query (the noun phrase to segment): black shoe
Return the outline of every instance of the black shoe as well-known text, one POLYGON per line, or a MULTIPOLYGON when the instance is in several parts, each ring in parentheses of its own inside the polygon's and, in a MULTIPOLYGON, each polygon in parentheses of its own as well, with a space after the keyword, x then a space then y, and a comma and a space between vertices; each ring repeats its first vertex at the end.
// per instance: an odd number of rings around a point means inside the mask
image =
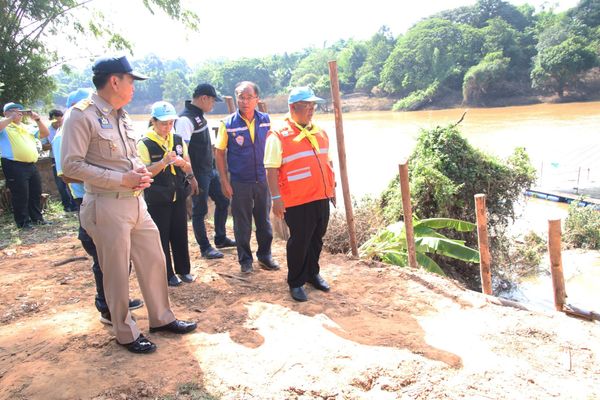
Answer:
POLYGON ((144 303, 142 300, 138 299, 130 299, 129 302, 129 307, 128 305, 129 310, 133 310, 141 308, 144 304, 144 303))
POLYGON ((206 250, 201 252, 203 258, 210 259, 217 259, 222 258, 224 257, 223 253, 222 253, 211 247, 206 250))
POLYGON ((182 282, 191 283, 196 280, 196 276, 193 275, 188 273, 189 274, 182 274, 178 275, 182 282))
POLYGON ((232 247, 236 247, 236 243, 235 241, 228 238, 224 238, 226 239, 223 242, 219 243, 214 242, 217 249, 232 247))
POLYGON ((280 268, 279 264, 271 257, 263 259, 258 259, 259 265, 264 269, 272 271, 279 270, 280 268))
POLYGON ((29 222, 27 222, 20 226, 18 226, 19 229, 24 230, 30 230, 34 229, 33 225, 29 222))
POLYGON ((106 311, 107 312, 102 312, 100 316, 100 322, 106 324, 106 325, 110 325, 112 326, 111 316, 110 312, 106 311))
POLYGON ((172 275, 168 280, 168 286, 175 287, 179 286, 183 283, 182 282, 177 275, 172 275))
POLYGON ((150 327, 149 331, 152 333, 154 332, 165 331, 178 334, 183 334, 191 332, 197 328, 197 324, 195 322, 191 322, 179 320, 176 319, 172 322, 166 325, 159 327, 150 327))
POLYGON ((304 290, 303 286, 299 286, 301 287, 294 288, 290 288, 290 291, 291 297, 295 300, 299 302, 305 302, 309 299, 308 298, 304 290))
POLYGON ((253 266, 251 262, 249 263, 241 264, 241 272, 247 274, 253 272, 253 266))
POLYGON ((322 291, 326 292, 330 291, 330 285, 318 274, 317 273, 309 283, 315 288, 322 291))
POLYGON ((140 334, 138 338, 134 341, 130 343, 124 344, 120 344, 123 346, 129 351, 133 353, 140 354, 148 354, 154 352, 157 348, 155 344, 141 334, 140 334))

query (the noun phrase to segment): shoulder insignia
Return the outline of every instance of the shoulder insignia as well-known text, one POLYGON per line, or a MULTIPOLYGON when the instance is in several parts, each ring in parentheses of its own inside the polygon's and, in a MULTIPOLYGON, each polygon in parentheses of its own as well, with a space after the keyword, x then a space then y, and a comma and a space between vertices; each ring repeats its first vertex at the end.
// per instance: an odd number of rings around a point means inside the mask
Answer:
POLYGON ((75 104, 73 107, 78 109, 82 111, 89 107, 94 102, 90 99, 84 99, 75 104))

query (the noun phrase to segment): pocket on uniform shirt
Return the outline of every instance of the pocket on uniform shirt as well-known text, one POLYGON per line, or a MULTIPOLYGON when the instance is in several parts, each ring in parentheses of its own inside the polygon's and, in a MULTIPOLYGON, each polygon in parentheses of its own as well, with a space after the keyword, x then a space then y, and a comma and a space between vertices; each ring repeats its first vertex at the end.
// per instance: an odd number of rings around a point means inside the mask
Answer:
POLYGON ((113 154, 113 151, 116 147, 113 141, 113 139, 108 132, 98 131, 98 146, 100 155, 104 158, 112 158, 113 154))

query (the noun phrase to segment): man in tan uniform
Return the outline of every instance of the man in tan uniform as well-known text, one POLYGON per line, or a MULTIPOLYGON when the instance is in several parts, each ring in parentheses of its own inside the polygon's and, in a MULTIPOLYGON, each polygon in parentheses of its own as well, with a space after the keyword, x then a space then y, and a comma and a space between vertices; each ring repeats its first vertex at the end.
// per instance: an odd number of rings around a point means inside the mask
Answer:
POLYGON ((141 192, 152 183, 151 175, 137 156, 136 139, 131 121, 123 107, 131 101, 134 91, 134 81, 147 78, 133 72, 127 58, 99 58, 93 65, 93 82, 97 90, 90 99, 79 102, 69 112, 64 122, 61 158, 64 176, 85 182, 85 192, 80 211, 81 225, 94 240, 104 276, 104 289, 117 341, 133 353, 151 353, 157 347, 141 334, 129 311, 128 305, 129 293, 128 283, 129 273, 129 261, 133 261, 141 290, 148 310, 150 332, 165 331, 176 333, 192 332, 196 327, 196 323, 177 320, 170 308, 166 280, 165 258, 162 249, 158 230, 147 211, 147 207, 141 192))

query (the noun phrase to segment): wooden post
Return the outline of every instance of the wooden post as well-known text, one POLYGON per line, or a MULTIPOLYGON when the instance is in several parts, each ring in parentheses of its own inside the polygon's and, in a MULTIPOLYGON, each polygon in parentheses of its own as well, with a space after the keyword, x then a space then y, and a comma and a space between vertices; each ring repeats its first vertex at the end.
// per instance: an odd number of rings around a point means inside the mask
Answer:
POLYGON ((329 67, 330 84, 333 102, 335 118, 337 145, 340 171, 340 175, 342 186, 346 217, 350 242, 351 249, 353 257, 358 257, 358 251, 353 212, 350 193, 346 163, 346 156, 341 108, 341 101, 339 89, 339 81, 336 61, 328 61, 329 67))
POLYGON ((258 102, 258 110, 261 112, 268 113, 268 108, 266 103, 262 100, 258 102))
POLYGON ((477 194, 473 197, 475 198, 476 215, 478 239, 480 258, 480 273, 482 289, 482 293, 490 295, 492 294, 491 265, 491 258, 489 248, 487 222, 487 217, 486 198, 485 194, 477 194))
POLYGON ((399 173, 403 211, 407 245, 409 266, 416 269, 418 266, 416 258, 416 252, 414 238, 414 233, 412 217, 412 211, 409 182, 408 165, 406 162, 399 165, 399 173))
POLYGON ((224 96, 225 104, 226 102, 227 108, 229 113, 233 113, 235 110, 236 109, 232 96, 224 96))
POLYGON ((559 219, 548 221, 548 247, 554 295, 555 308, 559 311, 563 311, 565 305, 566 295, 561 252, 561 220, 559 219))

